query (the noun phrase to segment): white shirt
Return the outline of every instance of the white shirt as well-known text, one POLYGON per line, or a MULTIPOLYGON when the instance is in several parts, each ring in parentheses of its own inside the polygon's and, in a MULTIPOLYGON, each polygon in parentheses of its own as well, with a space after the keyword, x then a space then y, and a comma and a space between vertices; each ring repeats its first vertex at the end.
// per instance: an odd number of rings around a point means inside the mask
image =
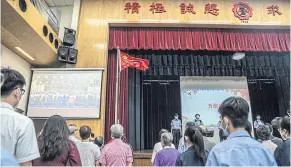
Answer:
POLYGON ((267 141, 262 141, 262 145, 263 145, 267 148, 271 150, 274 155, 274 153, 277 147, 276 143, 275 145, 271 140, 265 140, 267 141))
POLYGON ((1 102, 1 109, 0 113, 1 121, 1 147, 5 149, 12 155, 14 155, 15 159, 20 163, 27 162, 35 159, 39 157, 40 157, 37 143, 34 125, 31 119, 14 111, 13 107, 9 104, 7 103, 1 102))

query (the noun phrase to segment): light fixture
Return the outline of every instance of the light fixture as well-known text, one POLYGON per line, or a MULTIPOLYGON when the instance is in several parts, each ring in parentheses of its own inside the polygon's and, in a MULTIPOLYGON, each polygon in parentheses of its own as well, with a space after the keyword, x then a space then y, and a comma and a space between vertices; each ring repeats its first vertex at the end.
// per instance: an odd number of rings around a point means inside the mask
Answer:
POLYGON ((238 52, 236 53, 232 56, 233 61, 234 60, 240 60, 245 57, 245 53, 240 52, 238 52))
POLYGON ((29 54, 24 51, 19 47, 14 47, 24 55, 30 59, 32 60, 36 60, 34 58, 29 55, 29 54))

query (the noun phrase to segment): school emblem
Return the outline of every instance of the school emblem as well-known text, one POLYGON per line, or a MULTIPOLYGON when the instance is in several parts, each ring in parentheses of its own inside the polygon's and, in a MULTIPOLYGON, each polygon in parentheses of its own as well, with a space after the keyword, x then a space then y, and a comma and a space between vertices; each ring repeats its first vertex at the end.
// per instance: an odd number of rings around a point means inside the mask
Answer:
POLYGON ((234 5, 234 6, 232 10, 234 12, 234 16, 241 20, 242 21, 249 20, 250 18, 251 16, 252 18, 253 12, 252 14, 253 10, 252 7, 247 3, 243 2, 239 2, 235 4, 234 5))

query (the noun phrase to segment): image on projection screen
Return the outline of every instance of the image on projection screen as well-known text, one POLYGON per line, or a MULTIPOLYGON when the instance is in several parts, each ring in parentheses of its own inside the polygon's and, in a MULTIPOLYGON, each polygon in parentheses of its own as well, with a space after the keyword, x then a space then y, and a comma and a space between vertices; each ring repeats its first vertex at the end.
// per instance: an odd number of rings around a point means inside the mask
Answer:
POLYGON ((66 118, 100 118, 100 100, 102 76, 102 71, 77 71, 73 70, 67 71, 40 71, 36 70, 33 73, 31 86, 28 107, 27 116, 35 118, 46 118, 56 114, 62 116, 66 118))
MULTIPOLYGON (((180 77, 181 102, 182 106, 182 123, 184 128, 185 124, 190 121, 194 121, 195 117, 195 114, 200 114, 200 118, 203 122, 207 129, 214 132, 214 136, 208 138, 213 142, 217 143, 220 141, 219 136, 219 131, 217 126, 219 119, 220 114, 218 113, 218 109, 221 103, 227 98, 231 96, 239 96, 243 98, 250 104, 248 89, 247 84, 247 79, 244 77, 196 77, 180 77)), ((252 114, 250 109, 249 120, 252 124, 252 114)))

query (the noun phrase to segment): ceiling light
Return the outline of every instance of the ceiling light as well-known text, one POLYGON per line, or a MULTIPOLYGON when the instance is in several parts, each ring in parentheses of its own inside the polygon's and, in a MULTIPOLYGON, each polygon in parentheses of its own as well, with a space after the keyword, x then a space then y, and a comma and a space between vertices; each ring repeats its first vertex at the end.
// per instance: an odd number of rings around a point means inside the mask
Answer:
POLYGON ((28 54, 19 47, 14 47, 24 55, 30 59, 32 60, 36 60, 28 54))
POLYGON ((245 57, 245 53, 238 52, 236 53, 232 56, 233 61, 234 60, 240 60, 245 57))

